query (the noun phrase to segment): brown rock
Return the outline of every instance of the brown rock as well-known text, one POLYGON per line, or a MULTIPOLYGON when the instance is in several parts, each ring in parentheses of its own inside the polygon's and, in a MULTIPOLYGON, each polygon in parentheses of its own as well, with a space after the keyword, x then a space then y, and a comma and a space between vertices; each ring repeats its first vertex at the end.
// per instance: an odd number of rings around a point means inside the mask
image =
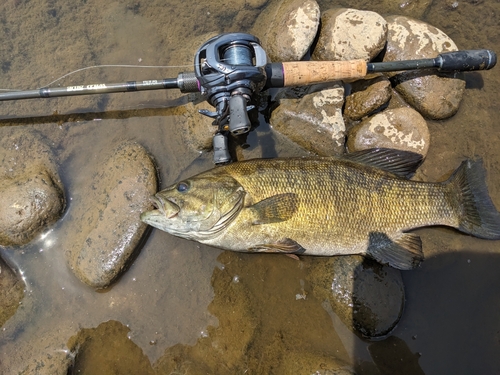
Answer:
POLYGON ((338 9, 330 9, 322 13, 321 22, 321 28, 317 44, 311 57, 316 60, 346 60, 363 59, 367 62, 379 54, 384 47, 386 41, 387 29, 387 23, 384 18, 375 12, 344 8, 338 9))
POLYGON ((147 226, 141 222, 139 218, 141 213, 152 208, 148 198, 157 191, 157 179, 155 167, 150 157, 141 145, 134 143, 126 142, 114 150, 111 156, 100 165, 96 166, 97 173, 88 186, 83 188, 82 198, 73 200, 74 207, 70 212, 73 218, 70 222, 76 225, 70 228, 68 235, 72 240, 72 245, 66 252, 68 262, 76 276, 83 282, 97 289, 106 288, 121 272, 126 267, 130 257, 139 244, 147 226))
POLYGON ((0 141, 0 245, 9 246, 26 244, 41 232, 45 230, 60 218, 65 208, 65 201, 62 184, 57 173, 57 169, 55 159, 51 149, 43 142, 40 135, 34 131, 20 130, 5 130, 0 141))
POLYGON ((353 121, 359 120, 371 114, 387 103, 391 99, 392 91, 389 80, 382 78, 376 78, 376 79, 368 81, 357 82, 352 84, 353 92, 347 96, 344 109, 344 117, 353 121))
POLYGON ((313 42, 317 32, 320 20, 320 11, 319 6, 315 0, 279 0, 271 3, 259 16, 252 29, 252 33, 259 38, 270 60, 276 62, 300 60, 306 53, 313 42))
POLYGON ((26 244, 45 228, 59 219, 65 206, 63 193, 50 175, 48 171, 41 169, 37 166, 34 170, 30 170, 12 180, 8 179, 2 180, 0 184, 0 207, 2 207, 0 221, 0 243, 6 246, 26 244))
MULTIPOLYGON (((408 103, 425 117, 432 119, 443 119, 454 115, 458 110, 465 88, 465 82, 461 73, 440 73, 435 70, 416 70, 399 73, 388 73, 394 82, 396 89, 408 103)), ((391 16, 386 18, 388 22, 387 48, 383 61, 390 61, 429 58, 433 58, 443 52, 456 51, 457 47, 451 38, 438 29, 424 22, 401 16, 391 16)))
POLYGON ((350 152, 358 151, 371 148, 383 147, 403 150, 420 153, 425 157, 429 147, 430 141, 430 137, 426 121, 419 113, 410 108, 399 108, 391 110, 387 110, 368 118, 355 126, 349 131, 347 143, 347 147, 350 152))
POLYGON ((271 116, 270 123, 276 131, 280 133, 307 150, 317 154, 325 156, 332 155, 338 155, 344 153, 345 133, 345 126, 342 114, 342 108, 344 100, 344 90, 342 85, 338 83, 333 83, 328 86, 329 88, 308 94, 300 99, 282 99, 278 108, 274 110, 271 116))

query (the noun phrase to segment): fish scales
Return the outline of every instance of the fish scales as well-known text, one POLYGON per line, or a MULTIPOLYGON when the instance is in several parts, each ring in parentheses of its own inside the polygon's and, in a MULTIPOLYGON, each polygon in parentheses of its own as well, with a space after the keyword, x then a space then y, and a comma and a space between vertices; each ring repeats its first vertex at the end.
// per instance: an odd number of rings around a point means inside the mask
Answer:
MULTIPOLYGON (((386 172, 354 163, 347 163, 327 158, 306 159, 256 160, 221 167, 240 183, 255 203, 278 194, 293 192, 299 197, 297 212, 291 219, 284 222, 269 224, 276 233, 286 237, 295 238, 306 250, 305 254, 326 255, 336 248, 340 254, 349 249, 365 247, 368 240, 366 233, 373 231, 391 234, 399 231, 427 225, 454 225, 453 210, 445 198, 446 188, 439 184, 414 182, 399 178, 386 172)), ((240 233, 242 243, 246 237, 259 235, 247 233, 246 226, 235 223, 235 231, 240 233)))
POLYGON ((325 256, 359 254, 370 256, 380 262, 401 269, 414 268, 423 258, 420 238, 410 231, 415 228, 436 225, 452 226, 463 232, 485 239, 500 239, 500 216, 486 190, 484 170, 480 162, 466 160, 445 183, 411 181, 406 178, 421 162, 421 157, 413 153, 386 149, 372 149, 335 158, 319 158, 257 159, 221 166, 179 182, 156 194, 153 200, 158 209, 141 214, 142 221, 174 235, 224 249, 249 252, 276 252, 325 256))

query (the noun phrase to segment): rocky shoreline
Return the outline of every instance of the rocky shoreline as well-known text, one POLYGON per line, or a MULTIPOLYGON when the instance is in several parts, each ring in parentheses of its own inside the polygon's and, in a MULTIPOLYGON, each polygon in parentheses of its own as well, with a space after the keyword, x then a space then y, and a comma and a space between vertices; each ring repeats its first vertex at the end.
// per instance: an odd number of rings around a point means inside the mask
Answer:
MULTIPOLYGON (((150 208, 149 196, 158 189, 158 171, 153 157, 141 144, 126 141, 107 154, 102 154, 102 163, 95 166, 95 177, 81 190, 82 200, 78 206, 69 202, 58 171, 60 163, 47 141, 37 132, 14 130, 4 134, 0 142, 0 245, 11 251, 21 251, 25 245, 47 232, 67 214, 72 216, 71 225, 62 230, 70 245, 64 251, 68 266, 77 278, 90 287, 97 290, 109 288, 127 268, 148 232, 139 219, 139 214, 150 208)), ((447 119, 457 112, 464 94, 465 82, 461 74, 447 74, 425 71, 379 75, 353 82, 336 82, 295 90, 284 90, 279 93, 269 121, 273 129, 312 154, 327 156, 377 147, 395 148, 427 155, 431 141, 426 119, 447 119)), ((274 2, 262 11, 251 33, 259 37, 271 61, 288 61, 309 58, 313 60, 346 60, 357 59, 385 61, 434 57, 439 53, 457 50, 456 44, 440 30, 423 22, 404 16, 382 16, 374 12, 343 8, 321 10, 316 1, 283 0, 274 2), (273 28, 261 26, 274 24, 273 28)), ((362 258, 353 256, 336 259, 307 260, 308 282, 316 299, 328 301, 332 309, 351 330, 364 338, 383 338, 392 331, 403 314, 405 295, 400 272, 375 264, 365 264, 362 258), (363 286, 352 291, 353 277, 363 286)), ((197 114, 197 109, 207 104, 188 104, 178 111, 189 126, 183 128, 186 145, 192 149, 201 150, 210 148, 212 132, 211 121, 197 114)), ((201 339, 196 347, 178 347, 169 351, 157 366, 163 371, 184 370, 189 366, 171 359, 176 356, 188 362, 195 358, 188 372, 213 371, 216 363, 200 363, 196 350, 214 354, 214 342, 201 339)), ((0 326, 14 315, 17 307, 23 301, 22 280, 18 272, 2 262, 0 266, 0 292, 10 297, 0 299, 0 326)), ((65 373, 73 361, 68 357, 57 359, 38 374, 65 373)), ((249 323, 244 344, 250 343, 256 332, 243 308, 235 321, 245 320, 249 323)), ((328 363, 330 373, 353 374, 342 362, 333 360, 328 363)), ((213 283, 229 282, 225 273, 217 271, 213 283)), ((305 362, 318 363, 326 359, 311 354, 305 362)), ((87 339, 74 337, 74 350, 87 339)))

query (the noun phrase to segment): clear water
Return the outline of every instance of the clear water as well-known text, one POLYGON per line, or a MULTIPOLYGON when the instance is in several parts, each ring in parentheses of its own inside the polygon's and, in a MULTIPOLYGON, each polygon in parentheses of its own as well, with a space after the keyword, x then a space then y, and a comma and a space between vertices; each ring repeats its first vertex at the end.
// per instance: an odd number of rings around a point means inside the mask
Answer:
MULTIPOLYGON (((179 344, 198 347, 198 357, 212 363, 206 341, 227 345, 225 353, 216 359, 241 373, 270 374, 293 357, 300 373, 300 359, 310 356, 334 357, 353 365, 358 374, 443 374, 500 373, 500 294, 500 242, 487 242, 441 228, 419 230, 427 259, 419 269, 403 273, 406 289, 406 311, 390 339, 368 343, 349 332, 327 308, 310 294, 306 301, 294 298, 298 293, 309 292, 304 269, 288 257, 225 253, 154 230, 131 267, 108 292, 98 293, 80 283, 69 271, 64 258, 65 241, 72 241, 63 233, 72 226, 71 209, 82 188, 90 180, 102 155, 124 140, 136 140, 149 150, 159 165, 162 187, 212 166, 211 156, 186 149, 181 136, 184 112, 173 106, 181 94, 172 90, 57 99, 20 101, 0 104, 0 135, 8 127, 35 128, 50 140, 60 160, 60 171, 70 204, 64 217, 44 238, 16 251, 0 249, 1 255, 23 272, 28 292, 17 314, 0 330, 0 368, 7 373, 16 373, 41 357, 65 355, 71 337, 84 328, 92 328, 113 319, 129 328, 127 336, 154 366, 167 349, 179 344), (248 332, 253 332, 252 340, 241 346, 248 332), (221 284, 225 277, 234 283, 221 284)), ((106 3, 90 0, 67 2, 61 0, 30 2, 19 0, 5 0, 0 6, 0 88, 35 89, 72 70, 98 64, 187 65, 176 69, 131 69, 117 68, 85 70, 57 83, 63 85, 176 77, 179 71, 189 71, 196 45, 191 42, 208 32, 247 31, 261 10, 245 6, 243 1, 195 2, 167 1, 119 1, 106 3)), ((467 75, 467 90, 458 114, 447 121, 429 122, 432 143, 420 176, 437 181, 450 173, 466 157, 482 157, 488 174, 487 182, 493 201, 500 208, 500 133, 497 128, 500 68, 467 75)), ((493 1, 433 1, 422 15, 411 7, 420 2, 400 2, 397 7, 366 1, 340 1, 341 6, 411 15, 421 18, 448 33, 461 49, 489 48, 500 52, 500 3, 493 1)), ((248 137, 249 149, 239 151, 240 157, 289 156, 302 152, 270 131, 261 120, 261 126, 248 137)), ((111 357, 128 359, 135 355, 126 344, 111 346, 104 336, 101 350, 108 350, 107 356, 87 355, 79 373, 92 373, 111 357)), ((323 0, 320 7, 327 9, 331 3, 323 0)))

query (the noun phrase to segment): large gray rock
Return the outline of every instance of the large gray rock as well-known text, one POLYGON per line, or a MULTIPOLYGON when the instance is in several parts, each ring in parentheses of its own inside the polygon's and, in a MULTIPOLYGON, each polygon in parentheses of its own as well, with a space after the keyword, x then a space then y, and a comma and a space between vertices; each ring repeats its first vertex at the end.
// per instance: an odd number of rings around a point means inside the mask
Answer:
POLYGON ((157 175, 155 165, 144 148, 138 144, 126 141, 114 150, 109 158, 95 168, 96 174, 88 186, 84 187, 78 200, 70 211, 73 225, 68 231, 68 235, 71 240, 71 246, 66 251, 67 260, 75 275, 83 282, 96 289, 106 288, 126 267, 130 257, 139 244, 147 226, 139 220, 141 212, 151 209, 150 196, 157 191, 157 175))
POLYGON ((401 317, 404 309, 404 287, 400 271, 388 266, 384 266, 370 259, 359 256, 339 256, 327 258, 314 259, 310 262, 309 279, 314 293, 318 298, 329 302, 333 310, 346 325, 354 332, 366 337, 377 338, 385 336, 393 330, 401 317))
POLYGON ((307 52, 313 42, 317 32, 320 20, 320 10, 319 6, 315 0, 280 0, 273 2, 260 14, 253 27, 252 33, 259 38, 270 60, 276 62, 300 60, 307 52))
MULTIPOLYGON (((460 73, 439 73, 435 70, 417 70, 397 73, 388 73, 394 82, 396 89, 408 103, 421 113, 425 117, 432 119, 445 119, 455 114, 459 107, 465 88, 465 81, 460 73)), ((386 18, 388 26, 387 46, 383 61, 391 61, 415 59, 432 58, 443 52, 456 51, 457 47, 451 38, 440 30, 424 22, 403 16, 391 16, 386 18)))
POLYGON ((65 207, 65 201, 62 184, 58 175, 55 158, 49 146, 44 142, 39 134, 33 131, 16 129, 10 130, 3 129, 2 136, 0 140, 0 245, 9 246, 26 244, 57 221, 61 216, 65 207))
POLYGON ((387 23, 384 18, 375 12, 344 8, 338 9, 330 9, 322 13, 321 20, 321 28, 317 44, 311 57, 316 60, 347 60, 362 59, 368 62, 380 53, 385 45, 387 33, 387 23))
POLYGON ((419 153, 425 157, 428 151, 430 143, 430 136, 427 123, 423 117, 417 112, 411 108, 404 107, 384 111, 366 119, 349 130, 347 142, 347 148, 351 152, 380 147, 396 149, 419 153))
POLYGON ((270 123, 274 129, 305 149, 316 154, 324 156, 333 155, 339 155, 344 152, 345 134, 345 126, 342 114, 342 108, 344 101, 344 88, 339 82, 330 84, 325 89, 305 95, 299 99, 281 99, 280 104, 273 112, 270 119, 270 123))

